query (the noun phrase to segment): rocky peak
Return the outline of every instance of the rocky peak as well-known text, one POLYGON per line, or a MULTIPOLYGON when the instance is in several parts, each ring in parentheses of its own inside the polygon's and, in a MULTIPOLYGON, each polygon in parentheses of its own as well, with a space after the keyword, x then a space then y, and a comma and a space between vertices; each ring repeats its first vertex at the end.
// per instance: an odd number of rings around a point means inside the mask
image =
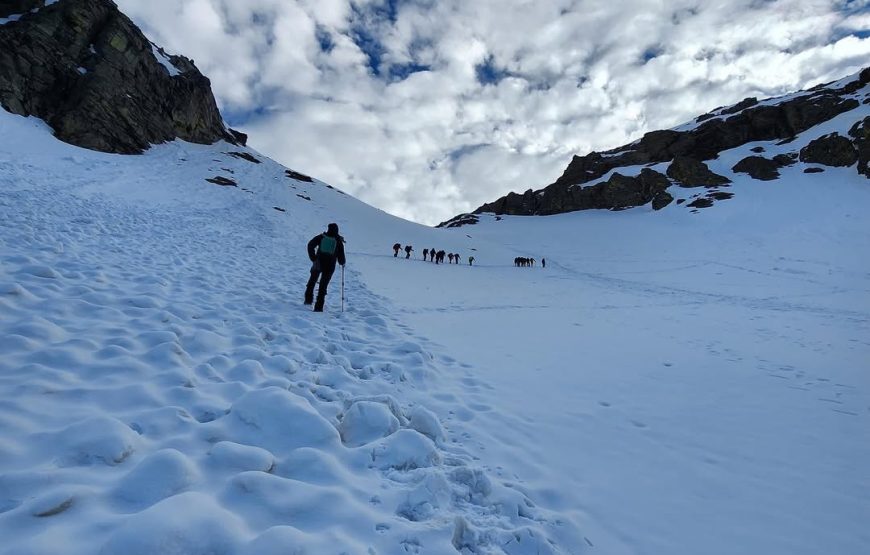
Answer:
MULTIPOLYGON (((731 196, 715 189, 728 186, 730 178, 712 173, 704 161, 716 159, 721 152, 753 142, 778 141, 778 145, 787 144, 799 134, 844 113, 849 112, 870 101, 866 88, 870 81, 870 68, 866 68, 855 78, 818 86, 803 92, 763 101, 751 97, 729 107, 719 108, 696 118, 692 123, 673 129, 648 132, 635 142, 606 152, 575 156, 563 173, 555 182, 539 190, 528 189, 523 195, 511 193, 491 203, 485 204, 473 212, 518 215, 547 215, 586 209, 622 209, 652 202, 654 208, 662 208, 673 198, 665 191, 671 184, 712 189, 707 196, 714 200, 731 196), (638 176, 622 175, 614 170, 635 166, 653 166, 667 163, 667 177, 646 167, 638 176), (587 185, 608 176, 606 181, 587 185)), ((852 126, 847 137, 834 134, 812 142, 799 153, 801 161, 836 166, 847 166, 857 163, 859 173, 870 176, 870 127, 866 119, 852 126)), ((731 171, 748 173, 753 179, 766 180, 776 179, 780 168, 793 164, 798 156, 797 152, 788 155, 782 154, 770 160, 760 156, 751 156, 739 162, 731 171)), ((451 225, 469 220, 465 214, 440 225, 451 225)))
POLYGON ((50 125, 59 139, 85 148, 116 153, 141 153, 151 145, 179 138, 191 142, 209 144, 221 140, 237 143, 244 141, 244 134, 235 134, 225 126, 212 93, 209 80, 201 74, 192 61, 182 56, 171 56, 151 43, 111 0, 13 0, 0 3, 0 37, 0 103, 7 111, 26 116, 36 116, 50 125))

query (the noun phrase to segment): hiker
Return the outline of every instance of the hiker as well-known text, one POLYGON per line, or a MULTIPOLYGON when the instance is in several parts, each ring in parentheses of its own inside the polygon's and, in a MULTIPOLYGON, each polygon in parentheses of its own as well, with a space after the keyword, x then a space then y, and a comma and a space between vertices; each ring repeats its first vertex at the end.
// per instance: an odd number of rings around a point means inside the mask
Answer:
POLYGON ((469 266, 473 266, 474 257, 473 256, 469 256, 468 260, 469 264, 469 266))
POLYGON ((423 253, 423 258, 426 262, 429 251, 429 249, 428 248, 424 248, 423 253))
POLYGON ((398 253, 401 248, 401 244, 399 243, 395 243, 393 246, 394 253, 394 257, 398 257, 398 253))
POLYGON ((318 235, 310 240, 307 247, 309 257, 312 262, 311 275, 306 287, 304 301, 304 305, 311 305, 314 300, 313 296, 315 283, 320 279, 317 298, 314 308, 314 312, 322 312, 329 283, 335 270, 336 260, 342 267, 346 263, 343 239, 339 234, 338 224, 330 223, 326 232, 318 235))
POLYGON ((446 253, 444 250, 440 250, 438 253, 438 261, 441 263, 443 263, 445 259, 446 253))
POLYGON ((542 268, 545 268, 546 266, 546 262, 545 258, 542 258, 541 260, 542 268))
POLYGON ((405 249, 406 255, 406 259, 409 259, 410 257, 411 252, 413 251, 413 247, 410 245, 406 245, 404 251, 405 249))
POLYGON ((436 262, 437 264, 436 257, 436 251, 433 247, 431 250, 430 248, 430 262, 436 262))
POLYGON ((453 257, 456 264, 459 264, 460 260, 460 256, 458 253, 454 253, 453 257))
POLYGON ((453 253, 449 253, 448 255, 449 263, 452 264, 454 259, 454 257, 453 253))

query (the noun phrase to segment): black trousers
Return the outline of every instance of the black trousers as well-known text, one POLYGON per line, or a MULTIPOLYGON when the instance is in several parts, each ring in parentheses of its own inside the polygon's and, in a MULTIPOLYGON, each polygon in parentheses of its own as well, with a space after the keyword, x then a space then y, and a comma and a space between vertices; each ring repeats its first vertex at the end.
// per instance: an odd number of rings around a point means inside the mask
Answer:
POLYGON ((317 300, 315 304, 315 309, 322 309, 324 304, 325 297, 327 293, 327 289, 336 268, 321 268, 319 261, 312 266, 310 278, 307 284, 305 294, 305 303, 310 304, 313 300, 314 288, 319 278, 320 282, 318 290, 317 300))

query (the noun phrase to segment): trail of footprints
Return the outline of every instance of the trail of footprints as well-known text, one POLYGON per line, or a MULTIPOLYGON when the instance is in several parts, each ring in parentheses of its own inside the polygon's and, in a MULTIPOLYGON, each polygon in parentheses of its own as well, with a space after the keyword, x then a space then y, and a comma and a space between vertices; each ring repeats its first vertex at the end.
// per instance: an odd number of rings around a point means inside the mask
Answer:
POLYGON ((279 243, 263 246, 263 238, 275 235, 267 218, 235 210, 177 213, 46 192, 13 190, 0 199, 0 502, 0 537, 20 538, 6 553, 56 553, 57 545, 68 545, 67 553, 148 554, 171 548, 187 554, 240 554, 329 553, 570 553, 548 539, 559 521, 520 492, 494 479, 475 463, 473 433, 474 414, 492 409, 483 403, 463 404, 449 386, 458 375, 466 392, 482 387, 462 364, 430 352, 410 335, 413 331, 383 313, 382 301, 349 279, 349 312, 314 316, 297 304, 305 262, 279 243))

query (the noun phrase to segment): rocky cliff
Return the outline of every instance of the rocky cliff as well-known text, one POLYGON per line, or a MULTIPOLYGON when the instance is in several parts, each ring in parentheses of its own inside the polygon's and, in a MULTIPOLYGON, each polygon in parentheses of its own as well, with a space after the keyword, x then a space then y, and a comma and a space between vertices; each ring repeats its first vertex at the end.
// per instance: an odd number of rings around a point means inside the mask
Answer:
POLYGON ((85 148, 116 153, 140 153, 151 145, 179 138, 191 142, 211 144, 221 139, 236 143, 245 141, 244 135, 227 129, 217 107, 209 82, 186 57, 169 55, 151 43, 111 0, 13 0, 0 3, 0 106, 16 114, 38 117, 50 125, 59 139, 85 148))
MULTIPOLYGON (((757 141, 775 141, 777 146, 786 145, 801 133, 844 113, 854 113, 854 121, 846 136, 833 133, 816 139, 797 151, 779 154, 770 158, 759 154, 765 150, 760 146, 730 169, 735 173, 745 173, 757 180, 772 180, 779 177, 779 169, 799 162, 833 166, 855 166, 858 172, 870 178, 870 118, 859 107, 870 102, 870 67, 856 76, 776 99, 761 101, 751 97, 733 106, 715 110, 680 128, 649 132, 633 143, 606 152, 575 156, 560 178, 542 189, 509 194, 474 211, 472 215, 464 214, 439 225, 444 226, 464 225, 475 221, 473 214, 488 213, 515 215, 548 215, 587 209, 622 209, 651 203, 656 210, 667 206, 674 198, 667 190, 670 186, 717 188, 729 186, 730 178, 712 172, 705 162, 717 158, 721 152, 757 141), (637 166, 646 166, 638 173, 637 166)), ((697 207, 707 206, 717 199, 729 198, 730 193, 718 192, 709 198, 701 199, 697 207)))

